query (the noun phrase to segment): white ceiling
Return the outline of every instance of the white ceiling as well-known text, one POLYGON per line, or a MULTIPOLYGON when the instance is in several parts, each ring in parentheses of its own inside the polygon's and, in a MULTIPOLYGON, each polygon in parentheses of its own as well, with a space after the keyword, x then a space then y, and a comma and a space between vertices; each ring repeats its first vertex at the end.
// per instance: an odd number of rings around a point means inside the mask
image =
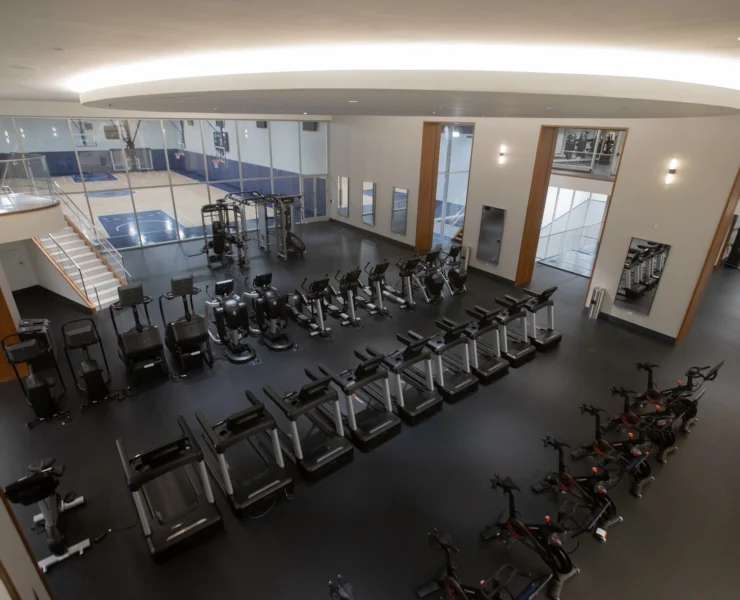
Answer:
MULTIPOLYGON (((581 0, 362 0, 272 0, 268 2, 236 2, 232 0, 129 0, 123 4, 88 0, 4 0, 0 15, 0 99, 77 100, 77 95, 63 88, 66 80, 80 72, 110 65, 190 53, 284 45, 345 42, 438 41, 585 45, 702 53, 740 59, 740 2, 736 0, 625 0, 615 1, 581 0)), ((501 113, 534 110, 523 97, 475 98, 476 92, 460 95, 458 104, 466 113, 490 106, 501 113)), ((234 92, 235 97, 221 91, 222 103, 248 101, 272 113, 296 109, 296 96, 234 92), (283 108, 276 110, 270 96, 283 108)), ((427 107, 415 93, 407 96, 367 97, 365 102, 380 112, 393 112, 389 102, 398 103, 398 115, 427 107)), ((338 91, 310 96, 302 92, 304 100, 319 104, 322 111, 339 113, 338 91)), ((628 110, 653 110, 616 99, 628 110)), ((214 98, 198 97, 192 102, 210 104, 214 98)), ((598 110, 604 110, 608 99, 602 98, 598 110)), ((681 108, 665 105, 668 112, 681 108)))
POLYGON ((281 114, 336 115, 369 115, 473 117, 629 118, 712 116, 738 113, 734 109, 708 105, 623 98, 543 94, 426 90, 361 89, 291 89, 287 90, 252 90, 205 92, 181 94, 157 94, 116 99, 94 104, 120 110, 140 110, 156 112, 281 114))

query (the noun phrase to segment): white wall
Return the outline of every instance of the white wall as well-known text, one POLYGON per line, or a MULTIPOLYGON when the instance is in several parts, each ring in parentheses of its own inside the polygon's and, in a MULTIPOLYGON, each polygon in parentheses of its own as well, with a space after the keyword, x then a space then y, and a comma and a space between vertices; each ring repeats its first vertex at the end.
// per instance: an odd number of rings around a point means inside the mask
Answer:
POLYGON ((422 127, 422 119, 401 117, 335 117, 331 123, 329 146, 330 153, 328 195, 332 202, 328 210, 329 216, 340 221, 347 221, 353 225, 413 245, 415 240, 422 127), (391 234, 391 214, 393 186, 409 189, 407 227, 406 235, 391 234), (375 227, 362 224, 362 181, 374 182, 376 187, 375 227), (337 215, 337 176, 349 177, 349 217, 345 219, 337 215))
POLYGON ((270 165, 270 134, 269 123, 267 128, 257 128, 255 120, 237 121, 237 132, 241 137, 239 141, 241 154, 243 162, 269 167, 270 165))
MULTIPOLYGON (((22 600, 51 600, 31 558, 25 548, 20 534, 13 521, 9 512, 9 507, 3 500, 0 504, 0 560, 7 571, 22 600)), ((4 587, 0 582, 0 590, 4 587)), ((0 591, 0 598, 4 592, 0 591)))
POLYGON ((0 262, 5 272, 9 287, 13 292, 36 285, 37 281, 36 277, 27 248, 27 243, 25 240, 6 244, 0 244, 0 262))
MULTIPOLYGON (((474 144, 466 215, 464 243, 472 248, 471 265, 511 280, 515 278, 537 144, 541 125, 629 128, 628 135, 595 270, 592 284, 607 288, 608 296, 603 311, 670 336, 676 336, 740 162, 740 117, 713 117, 709 118, 604 120, 475 119, 474 144), (632 236, 672 244, 672 250, 649 316, 631 313, 612 305, 626 251, 632 236), (489 205, 507 210, 500 263, 496 266, 475 259, 482 206, 489 205), (671 158, 680 160, 676 181, 668 186, 663 182, 671 158), (503 143, 508 149, 505 164, 498 164, 499 148, 503 143)), ((390 189, 394 184, 410 188, 408 230, 402 241, 414 244, 423 117, 335 117, 330 132, 330 198, 336 199, 336 176, 343 175, 350 177, 350 224, 390 237, 390 189), (378 183, 376 228, 361 223, 361 188, 363 179, 378 183)), ((339 220, 334 203, 329 216, 339 220)))

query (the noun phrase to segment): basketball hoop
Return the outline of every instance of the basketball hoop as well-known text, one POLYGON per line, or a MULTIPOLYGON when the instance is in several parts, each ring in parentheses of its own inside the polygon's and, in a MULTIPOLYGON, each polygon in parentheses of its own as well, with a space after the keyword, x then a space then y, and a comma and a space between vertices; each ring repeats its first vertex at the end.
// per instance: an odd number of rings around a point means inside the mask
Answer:
POLYGON ((219 158, 211 158, 213 166, 214 169, 218 169, 219 162, 223 164, 225 162, 223 159, 219 158))

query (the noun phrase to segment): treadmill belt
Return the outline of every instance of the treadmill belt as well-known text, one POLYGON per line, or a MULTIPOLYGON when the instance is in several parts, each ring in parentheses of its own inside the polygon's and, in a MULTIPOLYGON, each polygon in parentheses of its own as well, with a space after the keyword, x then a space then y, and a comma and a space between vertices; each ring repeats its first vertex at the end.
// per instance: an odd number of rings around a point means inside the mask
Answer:
POLYGON ((155 519, 162 525, 181 519, 184 515, 198 507, 198 495, 184 467, 176 470, 169 472, 143 486, 149 505, 150 510, 155 519))
POLYGON ((230 474, 234 487, 252 487, 257 483, 264 480, 271 475, 271 469, 260 456, 255 448, 247 444, 242 444, 233 448, 228 451, 227 458, 230 474))

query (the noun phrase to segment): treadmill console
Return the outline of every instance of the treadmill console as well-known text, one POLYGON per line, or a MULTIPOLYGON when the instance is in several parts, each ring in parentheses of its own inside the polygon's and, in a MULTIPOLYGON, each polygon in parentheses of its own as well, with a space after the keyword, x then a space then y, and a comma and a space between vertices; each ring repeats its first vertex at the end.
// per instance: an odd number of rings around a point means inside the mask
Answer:
POLYGON ((187 296, 194 293, 193 280, 193 275, 183 275, 179 276, 171 277, 171 294, 175 297, 187 296))
POLYGON ((144 301, 143 285, 140 283, 135 284, 130 284, 118 287, 118 291, 119 303, 121 307, 132 307, 143 303, 144 301))

